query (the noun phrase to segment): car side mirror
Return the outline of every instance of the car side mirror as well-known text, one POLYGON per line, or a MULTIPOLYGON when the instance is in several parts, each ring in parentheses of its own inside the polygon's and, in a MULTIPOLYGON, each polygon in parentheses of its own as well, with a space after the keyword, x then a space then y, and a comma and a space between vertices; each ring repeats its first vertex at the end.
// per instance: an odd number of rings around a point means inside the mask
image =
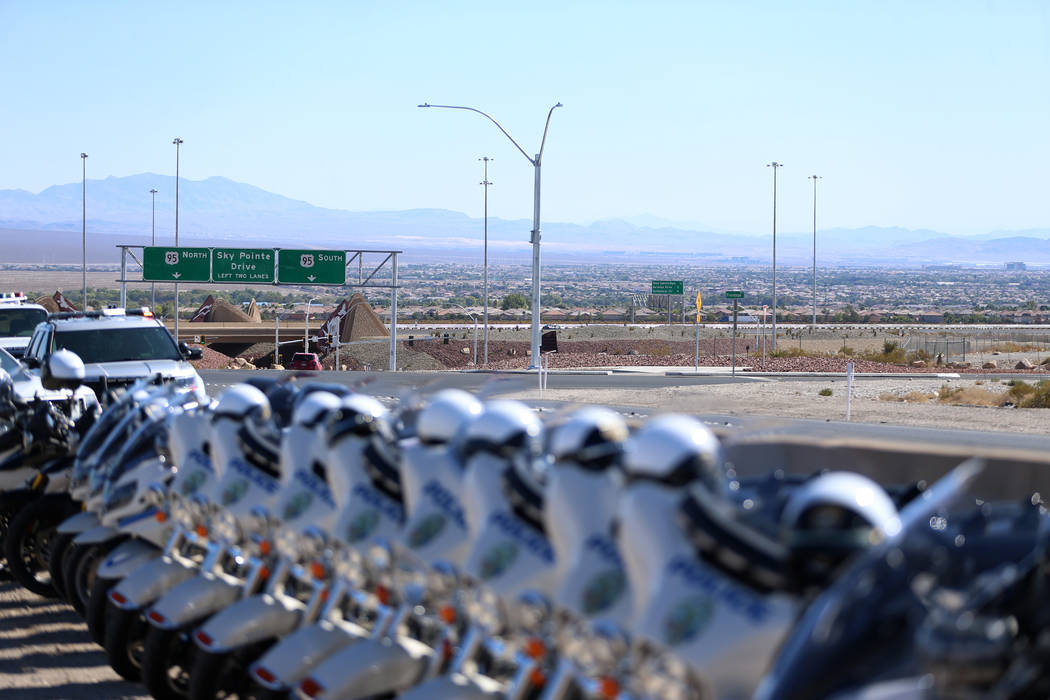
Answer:
POLYGON ((185 341, 181 341, 178 346, 183 357, 188 360, 199 360, 203 358, 203 350, 198 347, 190 348, 185 341))
POLYGON ((85 367, 80 357, 69 350, 58 350, 47 357, 42 365, 40 375, 42 387, 49 390, 74 389, 84 383, 85 375, 85 367))

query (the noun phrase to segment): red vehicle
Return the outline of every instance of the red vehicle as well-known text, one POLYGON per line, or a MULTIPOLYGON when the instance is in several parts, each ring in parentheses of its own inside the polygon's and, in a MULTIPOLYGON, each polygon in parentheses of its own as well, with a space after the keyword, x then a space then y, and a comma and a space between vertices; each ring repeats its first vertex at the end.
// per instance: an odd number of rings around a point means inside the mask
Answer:
POLYGON ((322 370, 322 366, 316 353, 295 353, 288 367, 291 370, 322 370))

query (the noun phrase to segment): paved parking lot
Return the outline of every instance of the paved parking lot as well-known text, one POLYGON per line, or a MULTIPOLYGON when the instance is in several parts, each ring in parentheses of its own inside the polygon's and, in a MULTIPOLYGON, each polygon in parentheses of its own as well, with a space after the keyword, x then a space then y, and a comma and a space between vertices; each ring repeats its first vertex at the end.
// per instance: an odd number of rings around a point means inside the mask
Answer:
POLYGON ((149 698, 142 686, 123 681, 109 666, 104 653, 91 639, 82 620, 70 606, 52 599, 42 599, 6 579, 0 582, 0 697, 21 700, 81 699, 134 700, 149 698))

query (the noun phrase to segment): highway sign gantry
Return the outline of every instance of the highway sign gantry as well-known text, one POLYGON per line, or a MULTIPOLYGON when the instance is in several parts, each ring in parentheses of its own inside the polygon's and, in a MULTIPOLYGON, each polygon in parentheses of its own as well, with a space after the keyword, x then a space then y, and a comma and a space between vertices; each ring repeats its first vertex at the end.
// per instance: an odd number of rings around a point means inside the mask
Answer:
POLYGON ((274 249, 213 248, 212 253, 212 281, 217 282, 275 283, 274 249))
POLYGON ((303 250, 281 249, 278 253, 278 281, 282 284, 344 285, 346 280, 346 255, 344 251, 322 250, 303 250))
POLYGON ((684 281, 653 280, 651 283, 651 294, 679 295, 683 295, 684 291, 684 281))
POLYGON ((145 247, 143 253, 143 279, 147 281, 182 282, 206 282, 210 280, 210 270, 211 256, 209 248, 187 247, 173 247, 145 247))

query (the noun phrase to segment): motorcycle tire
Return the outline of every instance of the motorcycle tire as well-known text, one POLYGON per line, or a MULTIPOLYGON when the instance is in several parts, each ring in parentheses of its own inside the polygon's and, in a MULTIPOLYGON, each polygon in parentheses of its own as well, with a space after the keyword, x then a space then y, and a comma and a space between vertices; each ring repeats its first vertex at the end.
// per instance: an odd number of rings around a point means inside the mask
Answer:
POLYGON ((6 553, 3 545, 11 522, 18 514, 24 506, 33 501, 37 497, 36 493, 25 489, 17 490, 0 494, 0 580, 13 578, 6 562, 6 553))
POLYGON ((286 700, 291 697, 294 697, 293 692, 286 690, 274 690, 263 687, 249 680, 248 682, 249 686, 243 697, 244 700, 286 700))
POLYGON ((257 687, 251 680, 248 674, 248 667, 272 645, 273 641, 269 640, 223 653, 211 653, 198 649, 190 677, 189 694, 190 700, 210 700, 232 698, 242 699, 249 697, 248 691, 257 687))
POLYGON ((76 536, 75 533, 58 534, 53 541, 48 556, 48 567, 52 583, 59 597, 68 600, 68 594, 65 588, 64 581, 62 574, 62 568, 63 558, 76 536))
POLYGON ((95 578, 95 572, 112 547, 112 543, 102 543, 104 544, 75 545, 68 550, 62 565, 64 583, 68 593, 69 602, 80 615, 86 616, 87 608, 95 578))
POLYGON ((172 630, 161 629, 150 625, 146 634, 142 657, 141 680, 151 695, 158 700, 183 700, 188 697, 190 676, 197 648, 190 636, 196 625, 172 630))
POLYGON ((92 584, 85 612, 85 620, 90 634, 95 642, 101 646, 104 645, 105 637, 106 612, 109 592, 121 579, 100 577, 96 575, 92 584))
POLYGON ((149 627, 141 609, 125 610, 107 602, 105 607, 104 646, 110 665, 120 676, 129 681, 140 681, 145 639, 149 627))
POLYGON ((58 594, 51 582, 47 556, 55 529, 68 515, 67 508, 57 507, 54 499, 40 498, 28 504, 11 520, 4 544, 4 552, 11 575, 20 584, 28 590, 43 597, 54 597, 58 594))

